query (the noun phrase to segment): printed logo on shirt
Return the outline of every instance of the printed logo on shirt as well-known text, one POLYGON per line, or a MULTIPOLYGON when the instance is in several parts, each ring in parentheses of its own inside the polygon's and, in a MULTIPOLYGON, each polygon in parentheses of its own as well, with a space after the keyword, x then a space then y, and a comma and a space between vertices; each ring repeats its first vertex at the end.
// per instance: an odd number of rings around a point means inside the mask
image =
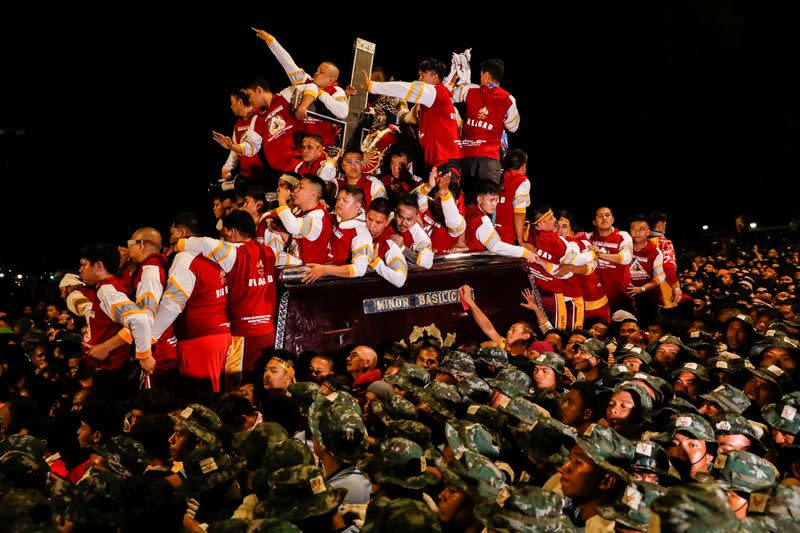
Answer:
POLYGON ((488 108, 484 107, 478 111, 478 118, 482 120, 484 120, 488 117, 489 113, 489 112, 488 108))
POLYGON ((269 134, 274 135, 285 129, 286 125, 285 120, 281 117, 276 115, 270 120, 269 125, 269 134))

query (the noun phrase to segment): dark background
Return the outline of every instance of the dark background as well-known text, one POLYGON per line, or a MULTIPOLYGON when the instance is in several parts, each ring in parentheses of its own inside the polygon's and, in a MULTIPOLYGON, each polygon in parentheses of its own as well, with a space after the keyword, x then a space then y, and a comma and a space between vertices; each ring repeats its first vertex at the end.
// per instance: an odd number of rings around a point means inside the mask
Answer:
POLYGON ((211 211, 206 185, 216 179, 227 154, 211 141, 210 130, 229 132, 234 122, 228 103, 228 92, 253 76, 265 76, 278 90, 289 83, 275 58, 248 28, 253 25, 272 32, 305 70, 312 71, 326 58, 340 65, 342 85, 349 83, 353 41, 358 36, 378 44, 375 62, 398 80, 416 79, 416 62, 432 55, 449 63, 450 53, 472 47, 473 81, 477 81, 480 60, 498 56, 506 62, 504 86, 516 97, 523 123, 510 142, 531 154, 532 199, 573 210, 584 225, 589 224, 593 206, 605 202, 615 210, 618 226, 627 230, 626 214, 660 208, 672 216, 668 232, 679 248, 699 246, 705 234, 699 227, 708 223, 711 232, 728 232, 738 211, 764 226, 788 224, 797 214, 797 173, 800 153, 797 8, 778 3, 696 1, 626 7, 605 3, 588 8, 566 3, 561 7, 529 5, 534 14, 522 16, 503 4, 488 2, 482 11, 413 13, 400 6, 376 10, 372 4, 299 4, 288 13, 269 6, 244 13, 248 4, 221 4, 214 10, 171 13, 117 4, 112 12, 40 9, 0 17, 2 64, 0 111, 0 178, 2 185, 4 242, 0 252, 0 269, 19 268, 42 272, 76 265, 78 246, 93 239, 123 243, 137 226, 154 225, 165 232, 170 217, 180 210, 211 211))

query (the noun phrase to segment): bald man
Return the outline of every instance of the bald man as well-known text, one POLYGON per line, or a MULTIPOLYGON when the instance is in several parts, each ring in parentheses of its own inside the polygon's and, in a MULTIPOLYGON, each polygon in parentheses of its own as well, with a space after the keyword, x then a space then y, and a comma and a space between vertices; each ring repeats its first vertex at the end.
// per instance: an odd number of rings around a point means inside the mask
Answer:
POLYGON ((356 347, 351 351, 346 360, 348 373, 353 377, 352 394, 359 402, 363 408, 367 388, 370 384, 381 379, 381 372, 378 366, 378 356, 373 348, 362 345, 356 347))
MULTIPOLYGON (((135 231, 127 243, 128 254, 131 261, 136 265, 136 269, 133 273, 129 296, 140 308, 144 310, 152 325, 155 317, 157 307, 163 293, 167 278, 167 256, 162 253, 162 240, 161 235, 155 228, 143 227, 135 231)), ((153 351, 153 355, 156 361, 156 367, 154 372, 151 376, 151 385, 166 385, 177 369, 177 341, 171 325, 155 345, 153 351)))
MULTIPOLYGON (((334 63, 326 61, 320 64, 313 76, 308 75, 305 71, 296 64, 290 55, 278 42, 274 36, 263 30, 252 28, 258 37, 265 41, 267 45, 286 72, 296 92, 301 91, 302 97, 300 104, 295 111, 295 115, 298 120, 305 120, 307 116, 307 110, 314 101, 319 100, 336 118, 343 120, 347 117, 349 106, 346 93, 337 83, 339 70, 334 63)), ((329 144, 328 139, 323 144, 329 144)), ((324 133, 314 131, 313 133, 324 133)))

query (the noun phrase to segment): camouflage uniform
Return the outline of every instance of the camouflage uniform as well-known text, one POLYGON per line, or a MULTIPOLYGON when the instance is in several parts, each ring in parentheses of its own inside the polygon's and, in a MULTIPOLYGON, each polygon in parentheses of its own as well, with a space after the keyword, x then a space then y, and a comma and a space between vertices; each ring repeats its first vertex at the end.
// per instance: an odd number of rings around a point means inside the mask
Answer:
POLYGON ((279 469, 271 474, 268 481, 270 490, 265 507, 269 518, 278 518, 294 522, 315 516, 325 515, 334 512, 344 500, 346 493, 346 489, 335 488, 325 479, 323 470, 315 466, 302 465, 279 469))
POLYGON ((466 423, 459 420, 448 420, 445 424, 445 435, 447 443, 457 458, 465 451, 469 450, 480 454, 492 459, 496 459, 500 452, 499 444, 497 440, 485 427, 478 423, 466 423))
POLYGON ((749 407, 751 403, 745 394, 740 390, 728 384, 721 384, 710 392, 699 396, 701 398, 718 406, 722 413, 734 413, 740 415, 749 407))
POLYGON ((475 515, 489 530, 501 533, 511 532, 532 533, 567 533, 575 530, 567 516, 562 513, 563 497, 551 491, 532 486, 522 486, 504 489, 495 501, 487 501, 479 503, 475 509, 475 515))
POLYGON ((391 531, 397 531, 405 533, 434 533, 441 532, 441 525, 436 514, 426 505, 419 501, 406 498, 398 498, 380 506, 380 511, 371 516, 361 529, 361 533, 375 533, 391 531))
POLYGON ((601 517, 615 522, 626 528, 641 531, 647 531, 650 523, 650 512, 648 506, 654 499, 665 494, 667 489, 657 484, 637 481, 629 484, 625 489, 620 499, 616 501, 610 506, 598 507, 597 512, 601 517))
POLYGON ((435 474, 427 470, 427 461, 423 449, 415 442, 402 438, 388 438, 380 443, 376 452, 370 460, 359 463, 362 470, 369 473, 374 482, 381 485, 393 485, 409 489, 421 489, 435 485, 439 479, 435 474))

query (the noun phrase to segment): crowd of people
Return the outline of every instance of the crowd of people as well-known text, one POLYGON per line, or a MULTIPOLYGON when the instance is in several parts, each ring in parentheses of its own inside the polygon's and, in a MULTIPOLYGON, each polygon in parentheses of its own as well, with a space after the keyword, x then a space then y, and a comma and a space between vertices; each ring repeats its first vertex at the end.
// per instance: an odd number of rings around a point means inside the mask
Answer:
POLYGON ((388 81, 377 68, 363 82, 370 94, 368 132, 358 145, 328 154, 337 137, 335 124, 318 116, 346 117, 353 87, 339 88, 337 66, 324 61, 312 76, 300 69, 272 35, 255 29, 289 76, 292 85, 276 94, 260 80, 231 94, 231 109, 239 118, 233 136, 214 135, 230 153, 213 209, 219 224, 208 237, 193 213, 175 216, 166 242, 157 228, 141 227, 120 247, 96 242, 80 249, 80 270, 60 280, 61 299, 0 314, 0 530, 19 531, 613 531, 800 531, 800 426, 798 286, 800 258, 792 247, 739 249, 726 256, 699 255, 679 266, 663 213, 633 216, 620 231, 609 206, 595 209, 592 231, 581 231, 571 213, 531 203, 526 152, 505 147, 504 131, 513 132, 521 123, 514 99, 500 87, 503 63, 492 59, 481 64, 480 85, 469 85, 469 54, 454 54, 450 74, 438 60, 424 60, 415 83, 388 81), (335 353, 275 349, 276 267, 304 265, 303 283, 314 283, 323 276, 350 278, 373 272, 400 288, 414 269, 430 269, 436 257, 466 250, 518 257, 532 280, 512 305, 520 320, 496 325, 466 284, 458 294, 485 338, 443 338, 436 327, 417 327, 404 342, 345 346, 335 353))

